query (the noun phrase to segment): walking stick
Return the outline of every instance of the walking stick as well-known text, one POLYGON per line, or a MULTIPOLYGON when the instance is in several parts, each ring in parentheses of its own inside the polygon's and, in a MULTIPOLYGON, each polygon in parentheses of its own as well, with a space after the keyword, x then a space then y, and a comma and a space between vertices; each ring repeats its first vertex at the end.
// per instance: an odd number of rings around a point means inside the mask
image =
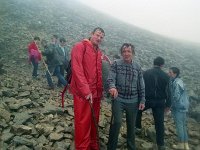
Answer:
MULTIPOLYGON (((39 49, 39 48, 36 42, 34 41, 35 44, 37 48, 41 54, 41 58, 42 62, 45 67, 46 70, 49 74, 52 81, 52 77, 47 65, 44 60, 41 52, 39 49)), ((28 31, 32 39, 34 39, 31 33, 29 32, 31 31, 28 31)))
POLYGON ((89 103, 92 114, 92 118, 94 122, 96 130, 97 136, 97 141, 99 150, 100 150, 100 142, 99 137, 98 126, 95 115, 94 109, 92 105, 91 101, 90 99, 89 103))

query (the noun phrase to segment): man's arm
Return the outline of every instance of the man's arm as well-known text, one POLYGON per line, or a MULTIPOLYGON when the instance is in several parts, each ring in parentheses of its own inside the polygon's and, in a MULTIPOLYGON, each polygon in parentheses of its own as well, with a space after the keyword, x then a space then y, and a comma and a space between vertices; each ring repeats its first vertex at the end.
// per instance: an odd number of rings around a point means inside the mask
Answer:
POLYGON ((83 65, 82 63, 85 49, 83 44, 81 43, 76 44, 72 49, 71 56, 72 73, 72 77, 74 81, 75 79, 76 87, 78 88, 77 90, 81 92, 80 94, 84 97, 85 97, 92 93, 91 92, 86 78, 84 72, 83 65))
POLYGON ((108 88, 109 86, 109 92, 115 99, 118 95, 118 92, 116 88, 116 82, 117 68, 117 62, 114 62, 111 66, 107 80, 108 88))

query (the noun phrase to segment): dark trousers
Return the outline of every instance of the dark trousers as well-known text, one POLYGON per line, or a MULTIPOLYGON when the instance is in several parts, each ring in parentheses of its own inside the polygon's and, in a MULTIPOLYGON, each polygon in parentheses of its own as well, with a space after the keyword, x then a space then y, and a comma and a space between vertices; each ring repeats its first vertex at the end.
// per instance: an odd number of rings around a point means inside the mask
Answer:
MULTIPOLYGON (((58 80, 58 84, 60 82, 60 84, 65 86, 66 84, 67 86, 67 82, 64 77, 63 74, 61 66, 60 67, 59 65, 55 67, 54 74, 57 76, 58 80)), ((58 86, 59 86, 60 85, 58 85, 58 86)))
POLYGON ((32 57, 31 60, 33 66, 33 70, 32 75, 33 77, 37 77, 38 75, 37 70, 38 72, 38 63, 34 57, 32 57))
POLYGON ((118 137, 120 129, 122 122, 123 113, 125 112, 126 116, 127 132, 127 149, 130 150, 135 150, 135 130, 134 132, 135 126, 135 121, 138 109, 138 104, 136 103, 125 103, 114 100, 112 102, 112 114, 110 127, 108 143, 107 149, 110 150, 115 150, 117 149, 118 137))
POLYGON ((164 102, 159 103, 155 102, 146 102, 145 107, 145 109, 143 111, 139 110, 137 114, 136 121, 136 127, 138 128, 142 128, 141 121, 142 116, 142 112, 150 108, 152 109, 153 116, 155 125, 156 135, 156 141, 158 146, 164 146, 164 102))
MULTIPOLYGON (((65 79, 64 73, 65 75, 64 70, 65 72, 64 66, 65 65, 60 65, 60 73, 65 79)), ((58 78, 58 82, 57 85, 60 86, 61 86, 63 81, 62 80, 58 78)))

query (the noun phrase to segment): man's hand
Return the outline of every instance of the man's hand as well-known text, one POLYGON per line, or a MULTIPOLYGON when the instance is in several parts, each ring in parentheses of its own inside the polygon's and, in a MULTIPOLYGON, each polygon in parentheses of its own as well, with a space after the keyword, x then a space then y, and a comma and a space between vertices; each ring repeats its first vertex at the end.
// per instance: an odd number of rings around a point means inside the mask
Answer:
POLYGON ((142 110, 145 108, 145 104, 144 103, 140 103, 139 106, 140 107, 137 109, 142 110))
POLYGON ((165 110, 165 114, 168 115, 171 113, 170 108, 171 107, 166 107, 165 110))
POLYGON ((113 88, 109 89, 109 91, 110 95, 111 94, 114 99, 118 96, 118 92, 116 88, 113 88))
POLYGON ((89 100, 90 103, 93 103, 92 94, 91 92, 90 94, 89 94, 85 97, 88 101, 89 100))

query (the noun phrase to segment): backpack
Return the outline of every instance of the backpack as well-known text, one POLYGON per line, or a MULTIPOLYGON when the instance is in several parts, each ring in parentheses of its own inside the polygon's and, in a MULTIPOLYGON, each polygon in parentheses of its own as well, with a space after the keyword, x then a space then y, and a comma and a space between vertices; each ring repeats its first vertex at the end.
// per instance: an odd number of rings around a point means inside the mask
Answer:
MULTIPOLYGON (((70 60, 67 67, 66 68, 67 75, 66 76, 67 85, 66 85, 61 93, 61 98, 62 108, 64 108, 64 95, 69 86, 70 82, 71 84, 72 75, 71 60, 70 60)), ((83 57, 85 54, 86 50, 86 46, 84 41, 82 42, 84 46, 84 52, 83 57)))

